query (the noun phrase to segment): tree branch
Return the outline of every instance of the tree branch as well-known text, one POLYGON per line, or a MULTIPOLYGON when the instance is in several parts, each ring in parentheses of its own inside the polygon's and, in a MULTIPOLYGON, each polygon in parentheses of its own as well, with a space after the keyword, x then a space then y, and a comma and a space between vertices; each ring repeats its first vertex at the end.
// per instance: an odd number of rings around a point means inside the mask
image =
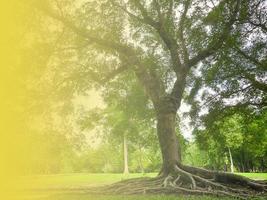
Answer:
POLYGON ((131 1, 141 13, 142 16, 144 21, 149 25, 156 29, 158 29, 159 25, 159 23, 154 20, 154 19, 150 17, 147 11, 143 5, 141 4, 140 0, 131 0, 131 1))
POLYGON ((139 58, 139 57, 135 50, 130 47, 130 46, 105 39, 101 38, 95 36, 86 29, 77 26, 71 21, 58 15, 51 10, 46 9, 45 12, 51 17, 63 23, 67 27, 80 36, 93 42, 100 46, 104 47, 117 52, 121 61, 124 64, 118 68, 102 80, 97 82, 104 83, 109 80, 113 78, 118 74, 127 69, 128 69, 128 66, 134 66, 132 69, 135 73, 138 79, 144 87, 146 91, 152 100, 154 104, 157 104, 160 98, 160 96, 164 95, 163 85, 160 80, 160 79, 156 77, 156 73, 151 69, 148 70, 147 66, 144 65, 139 58))
POLYGON ((64 25, 69 28, 75 33, 80 36, 94 43, 103 47, 109 48, 111 50, 115 50, 119 52, 127 52, 132 51, 130 47, 125 44, 117 43, 113 41, 107 39, 103 39, 99 37, 93 35, 88 29, 81 27, 76 26, 73 22, 55 13, 52 9, 44 8, 41 10, 44 11, 50 17, 59 21, 64 25))
POLYGON ((249 23, 254 26, 257 27, 261 28, 263 32, 267 33, 267 28, 266 24, 258 23, 252 22, 254 21, 249 20, 249 23))
POLYGON ((149 15, 145 8, 140 2, 139 0, 132 0, 132 1, 139 11, 140 11, 144 21, 149 25, 153 27, 157 32, 168 49, 170 53, 172 63, 172 67, 176 74, 176 75, 179 74, 182 67, 182 62, 181 64, 180 58, 178 52, 178 45, 176 39, 169 33, 161 22, 163 21, 160 21, 158 22, 152 19, 149 15))
POLYGON ((184 4, 184 10, 181 16, 181 18, 179 24, 179 29, 178 36, 180 40, 182 48, 184 61, 185 66, 187 66, 189 61, 189 56, 184 36, 184 22, 185 24, 186 15, 188 11, 191 0, 187 0, 184 4))
POLYGON ((165 91, 162 83, 158 77, 157 76, 154 70, 150 68, 150 69, 145 68, 142 63, 139 63, 134 70, 135 73, 140 82, 143 86, 145 89, 145 90, 150 97, 155 107, 156 107, 159 105, 160 99, 162 96, 165 96, 165 91))
POLYGON ((242 73, 246 79, 250 81, 254 88, 256 88, 264 92, 267 92, 267 84, 264 83, 257 80, 255 75, 253 74, 247 73, 246 71, 242 71, 244 72, 242 73))
POLYGON ((219 98, 222 99, 229 98, 233 95, 237 94, 241 92, 244 92, 252 87, 252 85, 249 85, 245 87, 237 90, 232 91, 228 92, 230 91, 225 92, 221 92, 211 97, 206 101, 200 105, 200 108, 203 108, 204 106, 208 106, 215 100, 219 98))
POLYGON ((161 12, 161 8, 158 0, 153 0, 154 5, 155 5, 158 17, 159 22, 160 24, 164 22, 163 16, 161 12))
POLYGON ((232 28, 232 26, 236 20, 237 15, 240 7, 240 0, 237 0, 234 12, 233 13, 231 16, 231 18, 228 23, 226 23, 222 32, 219 36, 215 38, 215 41, 211 42, 208 46, 208 47, 199 52, 196 56, 190 59, 189 62, 188 67, 191 67, 195 65, 199 62, 214 54, 223 44, 230 34, 230 32, 232 28))
POLYGON ((243 51, 237 46, 235 44, 234 48, 237 52, 249 61, 251 62, 260 68, 264 70, 266 67, 267 66, 263 66, 265 65, 259 61, 254 57, 249 55, 243 51))
POLYGON ((174 2, 173 0, 168 0, 170 1, 169 6, 169 8, 167 12, 167 19, 171 19, 170 18, 172 15, 173 10, 174 2))
MULTIPOLYGON (((113 1, 112 0, 112 4, 117 7, 119 8, 132 18, 144 24, 147 24, 147 22, 143 19, 134 14, 127 9, 127 8, 120 5, 113 1)), ((149 23, 148 25, 150 25, 149 23)))
POLYGON ((123 64, 116 69, 111 72, 103 78, 100 82, 100 84, 104 84, 115 78, 115 77, 123 72, 124 72, 129 69, 129 65, 123 64))

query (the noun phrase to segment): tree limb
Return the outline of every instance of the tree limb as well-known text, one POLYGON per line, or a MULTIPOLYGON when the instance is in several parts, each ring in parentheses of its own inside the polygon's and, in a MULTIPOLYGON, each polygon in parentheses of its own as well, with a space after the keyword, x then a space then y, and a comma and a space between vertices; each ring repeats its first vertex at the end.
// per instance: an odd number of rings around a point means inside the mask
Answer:
POLYGON ((206 58, 214 54, 223 44, 225 40, 229 37, 232 26, 236 20, 237 15, 240 7, 241 0, 237 0, 234 12, 233 13, 231 16, 231 18, 228 23, 226 23, 222 32, 219 36, 215 38, 215 40, 208 45, 208 47, 199 52, 196 56, 190 59, 189 62, 188 67, 191 67, 195 65, 206 58))
POLYGON ((182 48, 184 61, 185 65, 188 65, 189 60, 189 56, 184 36, 184 25, 186 17, 187 11, 188 13, 189 6, 191 2, 191 0, 187 0, 184 4, 184 10, 181 16, 181 18, 179 24, 179 29, 178 36, 180 40, 182 48))
POLYGON ((261 28, 263 32, 267 33, 267 28, 266 24, 258 23, 252 22, 254 21, 249 20, 249 23, 254 26, 257 27, 261 28))
POLYGON ((129 69, 129 65, 123 64, 116 69, 111 72, 103 78, 100 82, 102 84, 104 84, 115 78, 116 76, 129 69))
POLYGON ((253 74, 247 73, 246 71, 242 71, 244 72, 242 73, 246 79, 250 81, 253 87, 260 90, 264 92, 267 92, 267 84, 259 81, 257 80, 255 75, 253 74))
POLYGON ((128 52, 132 50, 125 44, 118 43, 110 40, 108 39, 103 39, 94 35, 95 34, 90 33, 88 29, 81 27, 76 26, 73 22, 64 17, 59 15, 52 10, 52 9, 45 8, 41 9, 50 17, 59 21, 64 25, 69 28, 75 33, 80 36, 98 45, 108 48, 112 50, 115 50, 119 52, 128 52))
POLYGON ((249 61, 250 61, 258 67, 264 70, 265 68, 266 70, 266 66, 264 66, 264 64, 259 61, 254 57, 249 55, 243 51, 237 46, 235 44, 234 48, 237 52, 249 61))
POLYGON ((140 11, 143 18, 146 23, 155 29, 161 38, 165 45, 168 49, 169 50, 172 62, 172 67, 176 74, 176 75, 179 74, 182 66, 178 52, 178 45, 176 40, 166 29, 161 22, 163 21, 160 21, 158 22, 151 18, 145 8, 141 3, 139 0, 132 0, 132 1, 139 11, 140 11))
MULTIPOLYGON (((162 84, 159 78, 156 78, 156 73, 152 74, 152 69, 148 70, 146 66, 141 62, 138 55, 136 51, 129 46, 128 45, 119 43, 98 37, 95 36, 86 29, 82 28, 83 27, 78 27, 71 21, 58 15, 51 10, 46 9, 45 12, 51 17, 63 23, 67 27, 71 29, 72 31, 80 36, 93 42, 100 46, 104 47, 117 52, 119 55, 120 59, 124 64, 126 66, 134 66, 133 69, 136 74, 138 79, 144 87, 148 94, 151 98, 155 105, 159 101, 160 97, 164 91, 162 90, 163 88, 162 84)), ((126 67, 120 67, 109 75, 113 79, 118 73, 123 71, 126 67)))

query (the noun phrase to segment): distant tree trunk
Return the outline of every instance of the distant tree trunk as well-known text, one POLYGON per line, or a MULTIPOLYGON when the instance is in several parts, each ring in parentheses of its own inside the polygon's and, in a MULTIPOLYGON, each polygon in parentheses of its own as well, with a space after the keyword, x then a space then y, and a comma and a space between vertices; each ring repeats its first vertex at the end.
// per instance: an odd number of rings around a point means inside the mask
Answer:
POLYGON ((138 144, 139 150, 139 166, 141 170, 141 173, 145 173, 144 167, 143 164, 143 159, 142 155, 143 151, 142 153, 142 148, 140 144, 138 144))
POLYGON ((125 134, 124 133, 123 144, 124 159, 124 174, 129 174, 128 159, 128 153, 127 138, 125 134))
POLYGON ((242 171, 240 172, 245 172, 244 164, 242 162, 242 171))
POLYGON ((241 163, 242 171, 240 172, 245 172, 245 163, 244 150, 242 146, 241 155, 241 163))
POLYGON ((234 173, 234 168, 232 156, 230 148, 228 146, 229 155, 230 161, 230 165, 231 173, 234 173))
POLYGON ((260 172, 264 172, 265 170, 265 166, 264 157, 262 157, 261 160, 261 166, 260 164, 261 168, 260 166, 260 172))

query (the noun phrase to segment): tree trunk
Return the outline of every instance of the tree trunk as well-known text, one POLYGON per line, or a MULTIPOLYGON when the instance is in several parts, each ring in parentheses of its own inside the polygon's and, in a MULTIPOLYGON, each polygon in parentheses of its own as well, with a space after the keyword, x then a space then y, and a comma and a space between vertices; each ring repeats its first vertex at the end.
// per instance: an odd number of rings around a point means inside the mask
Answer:
POLYGON ((171 112, 167 113, 163 112, 158 114, 157 119, 157 133, 160 145, 162 155, 163 163, 161 174, 168 174, 171 172, 174 165, 181 162, 179 147, 178 140, 177 136, 175 132, 175 125, 176 113, 171 112))
POLYGON ((142 154, 143 154, 141 145, 139 144, 138 143, 139 151, 139 160, 138 158, 139 162, 139 166, 141 170, 141 173, 144 174, 145 172, 143 164, 143 159, 142 154))
POLYGON ((123 141, 123 145, 124 149, 123 147, 124 151, 123 151, 124 153, 124 174, 129 174, 128 159, 128 152, 127 139, 125 133, 124 135, 123 141))
POLYGON ((232 156, 230 148, 228 146, 229 155, 230 161, 230 165, 231 173, 234 173, 234 168, 232 156))

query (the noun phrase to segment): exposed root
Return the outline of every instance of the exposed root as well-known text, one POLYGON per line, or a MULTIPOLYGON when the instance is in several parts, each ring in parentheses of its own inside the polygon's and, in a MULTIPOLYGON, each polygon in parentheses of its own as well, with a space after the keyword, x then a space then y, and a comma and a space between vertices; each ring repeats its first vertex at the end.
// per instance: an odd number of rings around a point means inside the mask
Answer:
POLYGON ((169 175, 164 179, 162 187, 163 186, 165 189, 167 187, 169 183, 173 178, 173 177, 169 175))
POLYGON ((266 181, 262 181, 258 182, 250 179, 246 177, 231 173, 214 171, 188 166, 183 165, 179 165, 179 167, 186 171, 195 175, 198 175, 206 179, 212 179, 217 182, 222 183, 229 184, 240 185, 245 187, 249 187, 254 190, 267 192, 267 186, 266 181))
POLYGON ((180 179, 181 176, 179 174, 176 179, 173 181, 173 185, 180 186, 181 186, 182 182, 181 182, 178 184, 177 184, 180 179))
POLYGON ((105 186, 94 188, 90 188, 86 191, 90 193, 101 194, 118 194, 122 195, 141 194, 179 194, 202 195, 224 196, 241 199, 250 199, 254 197, 262 196, 266 197, 266 190, 267 186, 264 181, 255 181, 236 175, 227 173, 219 172, 215 172, 203 169, 184 166, 179 165, 175 165, 172 170, 172 172, 164 176, 160 176, 153 178, 138 178, 126 180, 120 182, 105 186))
POLYGON ((175 172, 176 172, 180 175, 186 179, 190 182, 191 189, 195 189, 196 187, 196 183, 192 175, 192 174, 189 173, 181 169, 176 165, 174 167, 175 172))

